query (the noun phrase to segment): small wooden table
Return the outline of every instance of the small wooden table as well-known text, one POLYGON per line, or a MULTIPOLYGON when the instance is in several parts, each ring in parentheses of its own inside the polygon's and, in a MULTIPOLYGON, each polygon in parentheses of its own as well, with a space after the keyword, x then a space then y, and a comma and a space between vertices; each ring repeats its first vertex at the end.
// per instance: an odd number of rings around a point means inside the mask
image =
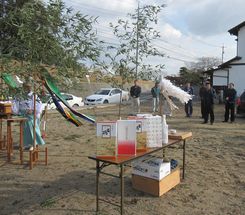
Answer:
POLYGON ((138 151, 137 152, 135 156, 118 156, 114 157, 96 156, 89 156, 88 158, 96 161, 96 211, 98 214, 99 210, 99 201, 101 201, 120 207, 121 213, 121 215, 124 214, 124 167, 128 165, 131 162, 150 154, 152 154, 165 149, 170 146, 183 142, 183 160, 182 179, 184 179, 185 175, 185 155, 186 141, 187 139, 192 137, 192 133, 190 132, 182 132, 180 136, 178 133, 174 135, 174 139, 169 139, 169 140, 168 144, 164 144, 162 147, 154 148, 147 148, 146 150, 142 150, 138 151), (120 179, 120 186, 121 200, 120 205, 111 202, 103 199, 99 198, 99 178, 100 174, 102 174, 118 178, 120 179), (113 165, 120 166, 120 171, 119 176, 104 172, 102 170, 109 165, 113 165))
POLYGON ((19 133, 20 131, 19 145, 20 159, 20 163, 23 164, 23 140, 24 124, 27 119, 28 118, 18 117, 12 117, 10 118, 0 118, 0 141, 2 141, 2 124, 3 122, 7 122, 7 138, 6 142, 7 152, 7 159, 9 163, 11 160, 11 155, 13 151, 12 130, 12 126, 11 128, 12 123, 19 123, 20 128, 19 133))

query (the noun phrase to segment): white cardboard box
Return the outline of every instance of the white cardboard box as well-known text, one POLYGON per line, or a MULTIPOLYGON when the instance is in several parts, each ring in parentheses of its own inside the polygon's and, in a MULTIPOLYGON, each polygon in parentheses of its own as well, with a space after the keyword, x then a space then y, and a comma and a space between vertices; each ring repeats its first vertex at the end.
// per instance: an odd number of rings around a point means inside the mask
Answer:
POLYGON ((162 179, 166 176, 170 174, 171 170, 170 162, 163 162, 163 159, 159 158, 149 157, 144 158, 146 159, 141 159, 137 161, 133 162, 132 166, 133 166, 132 174, 138 175, 150 178, 157 180, 161 180, 162 179))

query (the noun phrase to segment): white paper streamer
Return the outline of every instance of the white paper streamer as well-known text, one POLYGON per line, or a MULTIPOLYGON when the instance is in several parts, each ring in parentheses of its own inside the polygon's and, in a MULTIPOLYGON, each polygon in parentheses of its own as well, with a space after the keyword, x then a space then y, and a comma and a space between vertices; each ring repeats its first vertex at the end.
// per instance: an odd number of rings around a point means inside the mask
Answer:
POLYGON ((160 86, 161 92, 165 97, 167 99, 166 95, 167 96, 171 96, 176 98, 180 100, 181 103, 187 103, 191 98, 192 100, 192 96, 180 88, 176 86, 173 85, 170 81, 166 79, 162 76, 161 75, 160 82, 160 86))
POLYGON ((23 84, 23 82, 16 74, 16 80, 19 82, 17 83, 23 84))

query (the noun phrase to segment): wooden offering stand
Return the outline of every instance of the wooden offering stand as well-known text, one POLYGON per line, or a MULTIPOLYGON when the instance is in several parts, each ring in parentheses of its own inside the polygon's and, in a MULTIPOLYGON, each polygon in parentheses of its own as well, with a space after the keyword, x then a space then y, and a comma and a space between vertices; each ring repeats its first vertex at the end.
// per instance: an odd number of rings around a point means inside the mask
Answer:
POLYGON ((6 117, 10 117, 12 113, 11 105, 12 107, 11 103, 0 103, 0 116, 6 117))
POLYGON ((12 104, 10 103, 4 103, 0 102, 0 118, 10 118, 12 114, 12 104))
POLYGON ((48 163, 48 149, 46 146, 44 150, 40 150, 38 146, 38 144, 34 149, 29 151, 29 167, 31 171, 35 163, 36 164, 38 162, 44 162, 47 167, 48 163), (45 157, 44 161, 40 161, 39 158, 39 154, 40 152, 44 152, 45 153, 45 157))
POLYGON ((6 150, 7 148, 7 141, 6 136, 5 134, 2 138, 2 119, 7 119, 11 117, 12 111, 11 107, 11 103, 0 103, 0 150, 6 150))
MULTIPOLYGON (((25 152, 23 145, 23 140, 24 124, 27 119, 26 118, 16 117, 12 117, 11 103, 0 103, 0 150, 7 150, 7 158, 8 162, 11 162, 11 157, 13 153, 13 148, 12 127, 12 123, 19 123, 20 129, 19 146, 20 160, 20 164, 24 164, 23 154, 25 152), (2 125, 3 121, 7 123, 7 137, 2 135, 2 125)), ((44 150, 40 150, 38 146, 36 146, 33 150, 29 151, 29 164, 30 170, 32 169, 34 164, 38 162, 44 162, 46 166, 48 163, 48 150, 46 146, 44 150), (39 161, 39 155, 40 151, 45 153, 45 157, 44 161, 39 161)))
MULTIPOLYGON (((33 134, 33 150, 30 150, 29 153, 29 164, 30 170, 32 169, 34 164, 36 164, 39 160, 39 152, 44 152, 45 154, 45 159, 44 161, 46 166, 48 163, 47 161, 48 151, 46 146, 44 151, 39 150, 39 148, 37 144, 36 143, 36 86, 34 83, 34 93, 33 91, 34 99, 34 112, 33 110, 34 117, 33 134)), ((35 75, 34 79, 34 81, 36 77, 35 75)))

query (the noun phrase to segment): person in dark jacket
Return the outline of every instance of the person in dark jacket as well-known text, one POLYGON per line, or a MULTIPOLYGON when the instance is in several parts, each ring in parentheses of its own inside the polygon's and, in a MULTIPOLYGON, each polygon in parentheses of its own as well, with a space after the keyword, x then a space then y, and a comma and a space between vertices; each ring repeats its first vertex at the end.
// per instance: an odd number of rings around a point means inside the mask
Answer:
POLYGON ((201 118, 205 119, 204 118, 205 113, 204 102, 204 94, 206 90, 205 83, 204 81, 202 87, 200 87, 199 92, 199 94, 201 102, 201 118))
POLYGON ((234 122, 235 118, 235 101, 237 92, 236 91, 234 88, 234 84, 232 83, 230 83, 227 90, 226 89, 225 96, 225 110, 224 121, 222 122, 228 122, 229 118, 229 114, 230 116, 230 121, 231 123, 234 122))
POLYGON ((213 88, 212 88, 210 83, 208 81, 206 84, 206 91, 204 93, 204 98, 203 96, 204 102, 204 120, 203 124, 209 123, 208 122, 209 116, 210 114, 210 124, 212 125, 214 122, 214 100, 215 94, 213 88))
POLYGON ((130 89, 130 95, 132 99, 132 108, 134 113, 139 113, 140 111, 140 100, 141 88, 138 83, 138 80, 135 80, 134 83, 134 87, 133 85, 130 89))
MULTIPOLYGON (((191 117, 192 115, 193 110, 192 103, 192 99, 191 99, 186 103, 185 104, 185 109, 186 117, 191 117)), ((188 94, 193 95, 194 93, 193 94, 193 89, 190 85, 190 83, 187 83, 185 89, 184 87, 184 92, 185 90, 188 94)))

